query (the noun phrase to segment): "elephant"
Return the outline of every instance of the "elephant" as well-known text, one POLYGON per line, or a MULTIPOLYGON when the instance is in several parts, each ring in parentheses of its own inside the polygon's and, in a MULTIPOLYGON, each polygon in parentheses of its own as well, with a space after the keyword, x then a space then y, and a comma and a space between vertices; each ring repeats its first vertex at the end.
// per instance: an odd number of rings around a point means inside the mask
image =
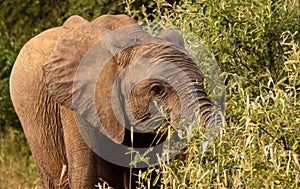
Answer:
MULTIPOLYGON (((43 188, 94 188, 99 182, 104 181, 114 188, 132 188, 136 186, 137 177, 132 173, 137 173, 137 169, 132 169, 109 160, 119 156, 119 146, 142 148, 150 147, 156 139, 160 127, 166 123, 174 123, 174 129, 179 128, 178 117, 189 116, 191 111, 198 111, 205 128, 220 123, 220 118, 213 115, 214 104, 210 101, 204 89, 204 80, 201 72, 196 64, 185 48, 183 39, 176 31, 166 30, 154 36, 147 34, 135 20, 125 15, 103 15, 90 22, 76 15, 67 19, 62 26, 49 29, 41 33, 27 42, 21 50, 13 67, 10 79, 10 92, 14 107, 19 118, 32 153, 43 188), (158 106, 169 113, 169 117, 160 122, 154 121, 153 116, 159 113, 158 106), (98 141, 104 141, 100 146, 98 141), (112 150, 117 155, 111 155, 112 150)), ((166 141, 166 134, 161 134, 166 141)), ((163 143, 156 140, 156 144, 163 143)))

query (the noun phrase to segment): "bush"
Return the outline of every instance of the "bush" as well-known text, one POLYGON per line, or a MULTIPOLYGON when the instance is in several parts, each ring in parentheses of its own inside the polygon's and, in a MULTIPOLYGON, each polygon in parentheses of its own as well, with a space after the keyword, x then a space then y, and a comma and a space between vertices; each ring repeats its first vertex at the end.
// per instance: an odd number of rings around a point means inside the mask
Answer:
POLYGON ((300 7, 298 1, 283 0, 275 1, 259 1, 253 0, 245 2, 232 0, 182 1, 178 4, 170 4, 162 0, 158 0, 149 14, 148 8, 134 9, 127 7, 128 13, 141 21, 148 20, 172 24, 185 30, 193 32, 200 37, 202 41, 214 54, 223 72, 223 77, 226 84, 226 104, 225 117, 227 125, 223 129, 221 136, 215 140, 207 152, 200 152, 202 134, 201 129, 188 146, 184 153, 170 163, 162 164, 160 170, 164 185, 173 188, 298 188, 300 184, 299 178, 300 164, 299 166, 300 142, 299 132, 300 128, 300 58, 299 43, 300 39, 299 28, 300 7))

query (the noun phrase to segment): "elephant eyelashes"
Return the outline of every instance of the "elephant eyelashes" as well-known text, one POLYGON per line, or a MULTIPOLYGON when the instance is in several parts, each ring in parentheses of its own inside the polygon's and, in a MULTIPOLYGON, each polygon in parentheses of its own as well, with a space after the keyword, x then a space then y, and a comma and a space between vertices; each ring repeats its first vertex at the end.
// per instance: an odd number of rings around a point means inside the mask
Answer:
POLYGON ((150 90, 152 95, 156 97, 162 96, 164 94, 164 90, 163 86, 159 85, 161 84, 156 83, 152 85, 150 90))

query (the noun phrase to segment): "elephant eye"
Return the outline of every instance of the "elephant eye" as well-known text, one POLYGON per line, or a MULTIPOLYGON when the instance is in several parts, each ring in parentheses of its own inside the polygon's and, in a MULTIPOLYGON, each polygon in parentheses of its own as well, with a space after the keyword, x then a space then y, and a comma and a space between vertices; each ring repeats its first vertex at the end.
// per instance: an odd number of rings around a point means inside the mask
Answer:
POLYGON ((153 84, 151 87, 151 94, 154 96, 159 96, 163 94, 164 92, 164 91, 163 87, 159 84, 155 83, 157 84, 153 84))

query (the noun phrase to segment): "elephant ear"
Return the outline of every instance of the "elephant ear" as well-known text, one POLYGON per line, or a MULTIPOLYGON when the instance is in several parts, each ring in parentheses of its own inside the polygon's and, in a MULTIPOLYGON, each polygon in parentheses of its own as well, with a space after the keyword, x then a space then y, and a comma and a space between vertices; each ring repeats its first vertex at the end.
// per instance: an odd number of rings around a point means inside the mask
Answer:
POLYGON ((177 32, 173 30, 165 30, 161 32, 156 35, 156 39, 157 38, 170 42, 174 43, 184 48, 184 41, 181 35, 177 32))
POLYGON ((43 65, 44 81, 49 94, 57 103, 74 111, 91 125, 99 129, 104 134, 117 143, 122 143, 124 139, 124 134, 125 130, 123 125, 117 120, 114 114, 111 101, 111 92, 112 86, 121 69, 113 56, 107 48, 110 45, 101 43, 101 38, 112 31, 98 24, 86 23, 74 29, 68 34, 58 41, 54 50, 47 62, 43 65))
POLYGON ((68 108, 72 108, 72 97, 73 83, 80 61, 91 46, 102 36, 108 32, 99 28, 89 23, 85 23, 71 31, 61 39, 57 43, 52 53, 47 61, 42 65, 43 71, 44 81, 50 95, 56 102, 68 108))

